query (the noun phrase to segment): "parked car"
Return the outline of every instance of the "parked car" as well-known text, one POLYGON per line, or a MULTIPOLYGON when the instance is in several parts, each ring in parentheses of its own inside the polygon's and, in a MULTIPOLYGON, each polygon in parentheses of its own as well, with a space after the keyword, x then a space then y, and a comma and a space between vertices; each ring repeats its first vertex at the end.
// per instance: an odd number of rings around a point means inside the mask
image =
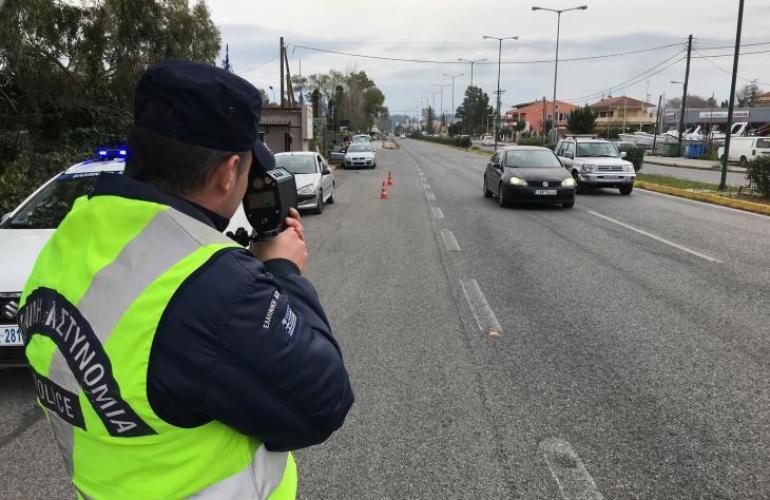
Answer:
POLYGON ((486 135, 482 137, 481 144, 483 146, 494 146, 494 137, 490 135, 486 135))
POLYGON ((517 203, 560 204, 565 208, 573 208, 575 201, 575 181, 556 156, 550 149, 537 146, 509 146, 496 151, 492 156, 485 170, 483 181, 483 192, 486 198, 497 194, 499 206, 504 206, 517 203))
POLYGON ((632 162, 624 160, 626 153, 619 153, 616 147, 609 141, 592 137, 572 137, 568 136, 557 143, 555 152, 564 166, 572 175, 576 183, 576 188, 578 192, 587 187, 600 187, 617 188, 622 195, 628 195, 632 192, 636 176, 632 162))
POLYGON ((335 201, 335 186, 334 177, 327 162, 320 154, 313 152, 285 152, 275 154, 276 166, 283 168, 294 174, 297 190, 298 210, 310 209, 319 214, 323 212, 325 202, 332 205, 335 201))
MULTIPOLYGON (((17 314, 21 292, 39 253, 60 223, 68 213, 76 199, 91 192, 99 175, 122 175, 125 164, 125 150, 122 155, 119 151, 102 151, 99 158, 76 164, 47 181, 11 212, 3 216, 0 225, 0 253, 3 257, 0 263, 0 339, 0 368, 26 365, 22 338, 17 323, 17 314)), ((252 229, 245 216, 243 208, 239 207, 227 229, 234 232, 241 227, 250 234, 252 229)))
MULTIPOLYGON (((762 155, 770 155, 770 137, 745 136, 743 137, 732 137, 730 143, 730 148, 728 161, 733 162, 737 162, 744 166, 750 161, 762 155)), ((724 146, 718 148, 718 156, 721 160, 724 156, 724 146)))
POLYGON ((345 158, 344 164, 346 168, 360 167, 373 169, 376 168, 376 154, 371 145, 366 143, 353 143, 348 147, 345 158))

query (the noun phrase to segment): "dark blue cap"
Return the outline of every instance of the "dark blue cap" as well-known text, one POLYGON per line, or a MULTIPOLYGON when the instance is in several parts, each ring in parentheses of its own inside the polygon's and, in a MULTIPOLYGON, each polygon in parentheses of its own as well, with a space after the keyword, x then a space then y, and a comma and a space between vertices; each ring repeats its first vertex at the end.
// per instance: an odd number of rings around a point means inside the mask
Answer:
POLYGON ((237 75, 211 65, 188 61, 170 60, 151 66, 142 76, 135 91, 134 122, 136 126, 185 143, 222 151, 237 152, 253 150, 254 162, 266 170, 274 169, 275 161, 273 155, 258 138, 257 127, 261 117, 262 105, 261 93, 250 83, 237 75))

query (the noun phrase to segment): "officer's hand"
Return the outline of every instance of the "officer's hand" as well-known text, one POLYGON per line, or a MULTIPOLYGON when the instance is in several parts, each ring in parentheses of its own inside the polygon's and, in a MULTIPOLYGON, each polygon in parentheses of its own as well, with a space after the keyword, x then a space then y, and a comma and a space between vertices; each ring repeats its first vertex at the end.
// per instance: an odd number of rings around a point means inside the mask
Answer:
POLYGON ((273 259, 286 259, 292 262, 303 272, 307 262, 308 255, 304 240, 304 230, 301 224, 299 215, 296 210, 291 209, 290 216, 286 221, 286 229, 271 241, 263 242, 253 243, 250 249, 255 256, 263 262, 273 259))

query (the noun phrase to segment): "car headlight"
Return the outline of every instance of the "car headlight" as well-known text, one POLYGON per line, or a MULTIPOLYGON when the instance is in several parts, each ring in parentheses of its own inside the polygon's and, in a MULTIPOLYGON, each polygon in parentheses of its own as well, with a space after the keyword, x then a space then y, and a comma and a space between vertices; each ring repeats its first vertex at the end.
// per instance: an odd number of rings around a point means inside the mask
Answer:
POLYGON ((523 179, 515 176, 509 179, 509 184, 513 186, 527 186, 527 182, 523 179))
POLYGON ((298 194, 313 194, 315 191, 315 185, 311 184, 298 189, 298 194))
POLYGON ((596 167, 597 168, 595 164, 583 164, 580 168, 581 172, 587 173, 591 173, 596 171, 596 167))
POLYGON ((561 187, 575 187, 576 185, 574 178, 570 177, 565 179, 561 182, 561 187))
POLYGON ((634 168, 632 164, 624 164, 622 167, 622 171, 627 173, 634 172, 634 168))

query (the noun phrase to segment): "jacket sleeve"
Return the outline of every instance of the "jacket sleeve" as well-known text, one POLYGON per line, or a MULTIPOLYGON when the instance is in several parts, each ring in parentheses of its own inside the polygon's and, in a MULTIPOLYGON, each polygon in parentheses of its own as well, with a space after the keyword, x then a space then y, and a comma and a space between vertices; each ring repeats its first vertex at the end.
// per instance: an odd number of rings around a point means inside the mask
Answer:
POLYGON ((324 441, 341 426, 353 402, 353 394, 340 350, 314 288, 300 273, 293 263, 283 260, 268 261, 264 265, 249 255, 238 254, 234 261, 248 279, 241 292, 232 298, 232 303, 222 319, 217 352, 211 365, 203 405, 205 414, 246 434, 258 437, 271 451, 285 451, 310 446, 324 441))

